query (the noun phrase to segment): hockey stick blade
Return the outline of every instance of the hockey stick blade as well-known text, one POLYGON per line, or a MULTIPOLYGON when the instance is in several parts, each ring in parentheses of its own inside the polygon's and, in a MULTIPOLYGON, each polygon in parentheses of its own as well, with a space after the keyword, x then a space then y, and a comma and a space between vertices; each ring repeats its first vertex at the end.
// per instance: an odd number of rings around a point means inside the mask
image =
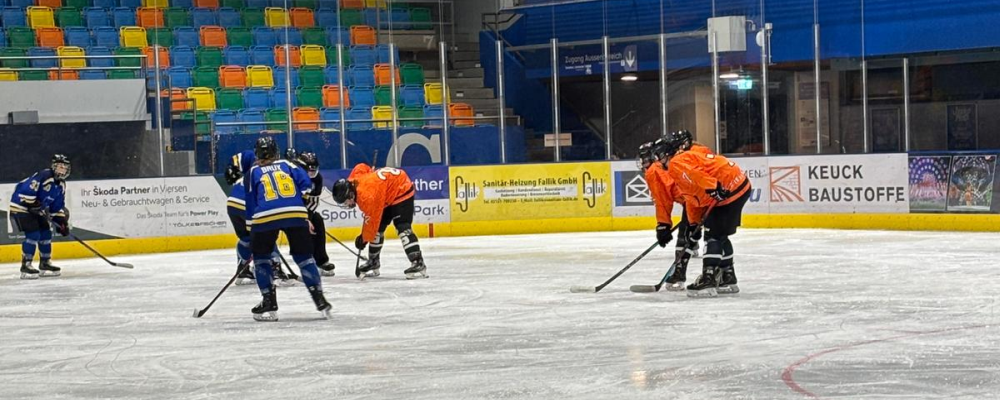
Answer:
POLYGON ((590 286, 572 286, 569 290, 573 293, 596 293, 596 287, 590 286))
POLYGON ((113 263, 110 265, 117 267, 129 269, 134 269, 134 265, 128 263, 124 263, 116 262, 118 263, 113 263))
POLYGON ((194 309, 193 316, 195 318, 199 318, 203 316, 204 314, 204 312, 200 310, 196 309, 194 309))
POLYGON ((658 292, 662 286, 656 285, 633 285, 629 287, 631 292, 642 293, 658 292))

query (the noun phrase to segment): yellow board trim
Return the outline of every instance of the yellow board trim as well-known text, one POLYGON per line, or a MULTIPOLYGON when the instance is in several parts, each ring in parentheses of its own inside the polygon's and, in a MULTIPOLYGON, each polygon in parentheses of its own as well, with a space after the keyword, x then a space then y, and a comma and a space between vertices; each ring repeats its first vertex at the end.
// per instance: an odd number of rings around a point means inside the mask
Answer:
MULTIPOLYGON (((795 228, 951 231, 982 232, 1000 232, 1000 215, 986 214, 765 214, 742 216, 743 228, 795 228)), ((654 216, 613 218, 609 217, 501 221, 459 222, 433 224, 434 237, 554 233, 563 232, 625 231, 654 229, 656 222, 654 216)), ((220 235, 96 240, 87 242, 106 256, 222 249, 234 247, 237 239, 233 234, 220 235)), ((89 258, 94 255, 76 242, 55 242, 52 247, 56 259, 89 258)), ((0 246, 0 262, 18 262, 21 256, 21 244, 0 246)), ((330 233, 345 243, 350 243, 360 231, 360 227, 328 229, 330 233)), ((424 238, 430 236, 431 225, 426 224, 415 224, 413 228, 418 237, 424 238)), ((396 238, 394 230, 390 227, 386 237, 396 238)))

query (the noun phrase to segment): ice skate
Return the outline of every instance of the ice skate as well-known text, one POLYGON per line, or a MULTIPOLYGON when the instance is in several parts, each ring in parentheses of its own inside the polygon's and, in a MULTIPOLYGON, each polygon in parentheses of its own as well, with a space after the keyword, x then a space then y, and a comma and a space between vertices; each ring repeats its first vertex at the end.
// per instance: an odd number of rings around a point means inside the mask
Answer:
POLYGON ((733 266, 721 267, 721 278, 716 292, 721 295, 725 294, 730 295, 739 293, 740 290, 737 284, 737 280, 733 266))
POLYGON ((270 322, 277 321, 278 319, 277 313, 278 307, 276 300, 276 289, 273 285, 267 295, 263 295, 262 301, 256 307, 252 308, 253 317, 255 321, 270 322))
POLYGON ((687 265, 679 262, 676 262, 673 274, 665 280, 665 289, 668 291, 684 291, 685 289, 684 285, 686 280, 686 273, 687 265))
POLYGON ((332 307, 327 301, 321 289, 315 286, 308 288, 310 294, 318 311, 320 311, 324 316, 328 320, 333 318, 332 313, 332 307))
POLYGON ((235 284, 238 285, 250 285, 256 283, 255 278, 249 266, 250 262, 248 261, 244 261, 238 265, 238 271, 242 271, 238 275, 235 284))
POLYGON ((718 293, 717 290, 721 276, 719 267, 710 266, 710 267, 703 267, 703 273, 697 278, 695 282, 686 287, 688 297, 717 297, 718 293))
POLYGON ((41 261, 38 269, 40 270, 39 277, 56 277, 61 276, 61 268, 54 265, 48 260, 41 261))
POLYGON ((321 265, 319 267, 322 276, 332 277, 335 276, 335 265, 332 263, 328 262, 321 265))
POLYGON ((280 264, 273 264, 274 272, 274 276, 278 286, 282 287, 286 287, 295 286, 297 283, 297 281, 283 271, 280 264))
POLYGON ((380 276, 380 261, 378 257, 372 257, 359 267, 356 274, 359 279, 363 280, 370 277, 376 277, 380 276))
POLYGON ((422 259, 417 259, 412 262, 411 267, 405 270, 404 273, 406 275, 406 279, 416 279, 427 278, 426 267, 422 259))
POLYGON ((31 280, 38 279, 39 275, 39 271, 32 266, 30 259, 23 259, 20 270, 20 279, 31 280))

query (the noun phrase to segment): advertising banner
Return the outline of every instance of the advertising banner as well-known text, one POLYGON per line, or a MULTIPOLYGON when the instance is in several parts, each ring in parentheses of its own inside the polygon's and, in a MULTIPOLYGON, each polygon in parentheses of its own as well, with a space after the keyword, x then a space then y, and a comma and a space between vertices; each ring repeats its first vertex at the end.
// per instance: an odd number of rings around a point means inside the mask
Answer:
MULTIPOLYGON (((75 231, 83 237, 100 237, 129 238, 223 234, 232 232, 226 210, 227 195, 214 177, 189 177, 90 181, 67 181, 66 207, 70 210, 70 221, 75 231)), ((0 186, 0 208, 5 216, 15 184, 0 186)), ((18 234, 7 220, 6 233, 1 240, 11 243, 17 240, 18 234)))
POLYGON ((770 179, 768 190, 769 212, 774 214, 791 213, 907 213, 909 209, 907 182, 907 156, 903 154, 871 154, 865 155, 809 156, 769 157, 768 165, 770 179))
POLYGON ((744 208, 744 214, 764 214, 769 212, 769 196, 765 193, 768 189, 770 181, 768 158, 762 157, 752 157, 738 158, 734 157, 729 159, 736 163, 744 172, 750 181, 751 187, 750 197, 744 208))
POLYGON ((643 173, 639 169, 635 161, 617 161, 611 163, 613 200, 612 215, 616 217, 646 217, 656 215, 652 197, 643 173))
POLYGON ((516 220, 593 217, 605 217, 611 215, 610 164, 605 162, 592 163, 553 164, 453 167, 450 172, 452 191, 451 200, 453 205, 452 222, 471 221, 516 220))
POLYGON ((951 156, 910 156, 909 161, 909 180, 910 212, 931 211, 945 211, 947 203, 948 181, 950 170, 951 156))
POLYGON ((996 161, 996 155, 964 155, 953 157, 952 162, 948 193, 947 212, 979 212, 990 211, 992 200, 992 194, 996 161))
MULTIPOLYGON (((416 190, 416 195, 414 223, 420 224, 449 222, 451 218, 450 213, 448 168, 441 166, 429 166, 427 167, 409 167, 403 168, 413 183, 416 190)), ((338 179, 346 178, 350 175, 350 170, 322 170, 324 190, 317 210, 323 217, 328 228, 339 227, 361 227, 363 222, 363 216, 359 209, 345 209, 336 205, 333 200, 331 190, 333 185, 338 179)))

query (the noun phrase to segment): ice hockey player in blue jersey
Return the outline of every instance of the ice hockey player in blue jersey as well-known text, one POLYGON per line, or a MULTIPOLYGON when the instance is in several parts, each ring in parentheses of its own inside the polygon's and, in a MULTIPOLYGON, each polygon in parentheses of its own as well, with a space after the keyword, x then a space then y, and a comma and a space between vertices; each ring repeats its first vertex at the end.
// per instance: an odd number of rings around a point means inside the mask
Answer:
POLYGON ((12 220, 19 230, 25 234, 25 239, 22 245, 21 279, 36 279, 40 276, 60 276, 61 269, 51 264, 52 232, 50 226, 65 237, 69 234, 69 213, 65 206, 65 180, 70 174, 70 159, 64 155, 57 154, 52 157, 51 168, 42 170, 23 180, 17 184, 10 203, 9 214, 12 220), (37 248, 40 256, 39 270, 34 269, 31 263, 37 248))
MULTIPOLYGON (((250 265, 251 261, 250 234, 246 228, 245 213, 245 188, 243 182, 243 177, 256 162, 256 158, 252 150, 247 150, 232 156, 232 162, 227 168, 225 175, 225 181, 233 187, 227 200, 227 211, 238 239, 237 246, 238 267, 237 265, 238 276, 235 284, 240 285, 248 285, 256 282, 250 265)), ((287 275, 280 270, 281 256, 276 247, 271 257, 275 270, 275 276, 278 277, 279 286, 292 286, 296 284, 295 277, 287 275)))
POLYGON ((278 308, 274 283, 272 261, 269 256, 274 250, 279 232, 284 232, 290 245, 290 254, 301 270, 302 278, 317 308, 327 318, 331 318, 331 307, 323 295, 320 272, 313 257, 311 233, 313 229, 302 197, 312 189, 310 179, 305 171, 290 161, 278 159, 278 148, 272 137, 265 136, 258 139, 255 147, 256 165, 252 167, 245 177, 246 200, 245 204, 247 225, 251 233, 251 246, 255 269, 255 277, 263 298, 260 304, 252 309, 254 319, 260 321, 276 321, 278 308))

